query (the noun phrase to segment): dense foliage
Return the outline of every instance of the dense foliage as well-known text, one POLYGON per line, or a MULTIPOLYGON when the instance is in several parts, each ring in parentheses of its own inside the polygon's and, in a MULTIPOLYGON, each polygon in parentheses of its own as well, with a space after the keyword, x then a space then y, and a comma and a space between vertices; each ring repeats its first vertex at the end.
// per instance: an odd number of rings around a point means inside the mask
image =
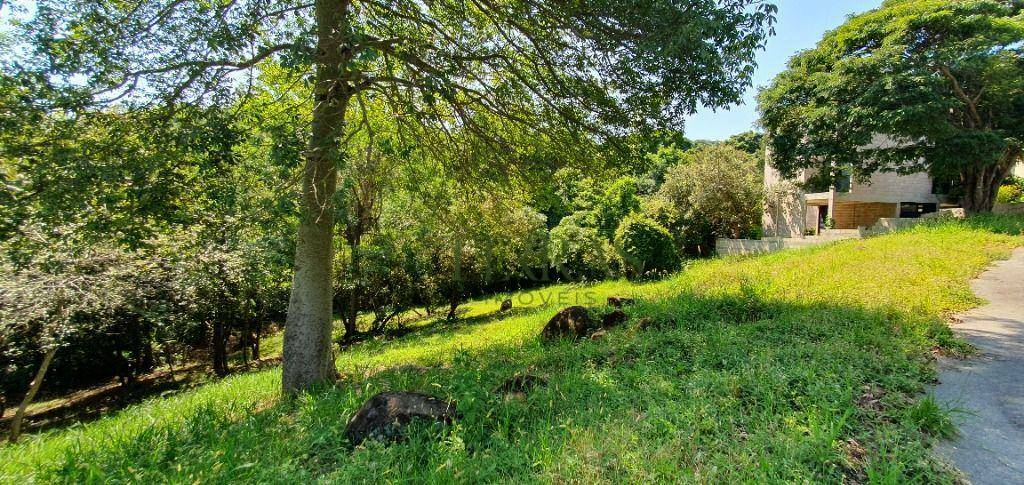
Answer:
POLYGON ((691 253, 708 254, 714 246, 714 239, 718 237, 741 238, 754 235, 760 225, 764 195, 759 157, 726 145, 708 145, 693 149, 684 156, 684 161, 668 171, 664 183, 657 194, 676 214, 669 227, 677 227, 685 248, 691 253))
MULTIPOLYGON (((503 179, 509 171, 529 172, 559 167, 561 160, 523 157, 518 133, 550 137, 572 147, 584 138, 614 144, 613 138, 631 130, 668 126, 702 105, 719 106, 737 101, 750 82, 755 51, 763 45, 774 22, 775 6, 754 0, 690 1, 628 0, 576 3, 552 2, 415 2, 251 0, 223 2, 183 2, 176 0, 145 0, 129 4, 75 0, 37 0, 33 17, 22 25, 25 48, 13 50, 15 72, 59 92, 34 105, 77 110, 103 104, 135 111, 158 103, 203 105, 227 93, 249 98, 256 68, 277 62, 290 75, 281 99, 302 98, 301 132, 306 134, 294 266, 285 339, 283 390, 293 394, 336 377, 331 346, 335 220, 353 214, 340 211, 339 183, 365 181, 365 170, 355 170, 347 181, 338 177, 360 153, 352 129, 374 139, 374 119, 388 120, 404 140, 416 139, 416 149, 464 153, 437 158, 443 167, 480 178, 503 179)), ((359 252, 363 227, 346 233, 350 254, 351 300, 361 294, 359 252)), ((348 309, 347 327, 353 332, 357 304, 348 309)), ((453 301, 463 283, 457 279, 448 291, 453 301)), ((457 267, 461 258, 456 249, 452 257, 457 267)))
POLYGON ((1018 177, 1009 177, 999 189, 997 197, 997 202, 1003 204, 1007 204, 1024 203, 1024 178, 1018 177))
POLYGON ((762 123, 768 130, 773 163, 787 176, 800 167, 821 167, 822 173, 836 175, 848 168, 857 176, 865 177, 876 171, 927 172, 940 180, 956 181, 965 208, 973 212, 991 210, 1000 184, 1021 157, 1024 140, 1024 6, 1020 1, 979 0, 888 0, 879 8, 852 18, 813 48, 792 58, 786 71, 759 95, 762 123))

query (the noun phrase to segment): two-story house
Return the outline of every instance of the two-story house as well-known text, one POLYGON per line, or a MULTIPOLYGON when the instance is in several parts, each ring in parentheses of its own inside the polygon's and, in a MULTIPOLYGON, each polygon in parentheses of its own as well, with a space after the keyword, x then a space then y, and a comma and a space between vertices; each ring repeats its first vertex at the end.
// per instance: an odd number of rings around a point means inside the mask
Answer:
MULTIPOLYGON (((764 173, 764 183, 769 195, 763 220, 765 236, 784 237, 801 237, 808 234, 817 234, 824 229, 846 229, 871 228, 880 218, 917 218, 946 206, 953 207, 956 201, 944 196, 946 187, 936 183, 926 172, 904 175, 886 172, 874 173, 866 182, 842 176, 830 183, 816 185, 815 169, 800 170, 790 185, 772 165, 768 153, 764 173), (779 188, 788 186, 800 190, 779 192, 779 188)), ((879 145, 891 143, 887 137, 878 136, 872 144, 879 145)))

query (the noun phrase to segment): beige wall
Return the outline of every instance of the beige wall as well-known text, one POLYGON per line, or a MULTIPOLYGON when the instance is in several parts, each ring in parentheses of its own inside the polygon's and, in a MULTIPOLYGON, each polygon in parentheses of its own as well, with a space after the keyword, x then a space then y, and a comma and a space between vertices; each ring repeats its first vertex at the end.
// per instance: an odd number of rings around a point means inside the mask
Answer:
POLYGON ((859 183, 855 180, 851 184, 851 190, 847 193, 836 194, 840 199, 846 201, 878 202, 891 203, 907 202, 928 203, 939 203, 938 198, 932 194, 932 181, 929 175, 925 173, 918 173, 906 175, 880 172, 873 174, 868 183, 859 183))
POLYGON ((783 237, 799 237, 803 235, 806 206, 803 200, 803 194, 797 190, 773 195, 775 186, 770 186, 768 199, 765 204, 765 212, 762 219, 762 227, 766 236, 783 237))
POLYGON ((1015 176, 1024 178, 1024 162, 1020 163, 1018 163, 1014 168, 1013 173, 1015 176))

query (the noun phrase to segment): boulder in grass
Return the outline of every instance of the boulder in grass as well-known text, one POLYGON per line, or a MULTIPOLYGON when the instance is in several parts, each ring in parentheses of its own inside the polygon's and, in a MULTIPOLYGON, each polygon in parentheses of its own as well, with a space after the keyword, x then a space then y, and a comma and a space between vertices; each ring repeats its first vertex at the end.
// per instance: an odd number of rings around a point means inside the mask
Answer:
POLYGON ((558 312, 546 325, 542 331, 541 335, 542 339, 549 341, 566 338, 575 340, 586 337, 590 333, 600 327, 599 323, 592 318, 586 308, 579 306, 572 306, 564 309, 558 312))
POLYGON ((500 312, 504 313, 510 311, 513 307, 513 303, 511 299, 507 299, 502 302, 500 309, 500 312))
POLYGON ((405 392, 385 392, 376 395, 367 401, 352 417, 348 422, 345 435, 353 446, 358 446, 368 439, 374 439, 385 442, 393 442, 403 438, 405 426, 416 420, 449 424, 456 418, 456 403, 421 394, 405 392))
POLYGON ((635 304, 636 300, 632 298, 616 297, 608 297, 607 301, 609 306, 619 309, 623 307, 635 304))
POLYGON ((655 328, 658 326, 657 322, 653 319, 649 317, 642 317, 637 322, 637 327, 642 330, 646 330, 655 328))

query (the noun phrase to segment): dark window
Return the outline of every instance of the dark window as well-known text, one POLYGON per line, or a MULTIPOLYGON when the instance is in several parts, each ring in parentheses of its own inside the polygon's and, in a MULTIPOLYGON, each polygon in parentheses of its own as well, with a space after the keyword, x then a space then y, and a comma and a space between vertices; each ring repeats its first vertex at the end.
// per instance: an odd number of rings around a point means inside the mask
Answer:
POLYGON ((851 173, 847 170, 841 170, 837 175, 835 179, 835 186, 836 192, 843 193, 847 193, 851 191, 851 185, 852 180, 851 173))
POLYGON ((909 203, 905 202, 900 204, 900 218, 919 218, 923 215, 936 212, 938 209, 936 203, 909 203))

